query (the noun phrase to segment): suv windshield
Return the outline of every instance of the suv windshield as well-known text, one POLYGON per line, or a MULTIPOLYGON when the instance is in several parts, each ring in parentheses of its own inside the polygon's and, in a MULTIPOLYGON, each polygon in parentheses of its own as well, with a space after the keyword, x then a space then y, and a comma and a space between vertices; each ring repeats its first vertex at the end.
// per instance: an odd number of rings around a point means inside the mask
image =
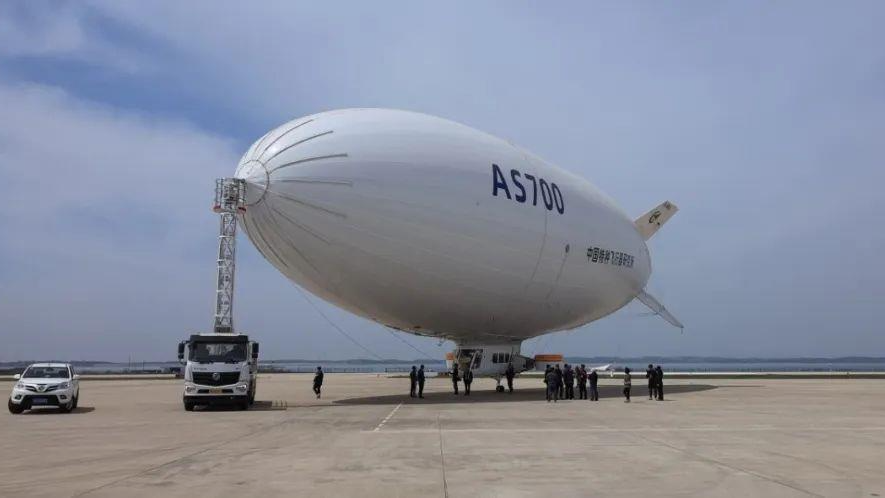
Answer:
POLYGON ((190 356, 191 360, 203 363, 210 362, 241 362, 246 361, 246 351, 245 344, 239 343, 217 343, 197 342, 192 344, 190 356))
POLYGON ((25 378, 70 378, 69 372, 67 367, 56 367, 32 366, 27 368, 22 377, 25 378))

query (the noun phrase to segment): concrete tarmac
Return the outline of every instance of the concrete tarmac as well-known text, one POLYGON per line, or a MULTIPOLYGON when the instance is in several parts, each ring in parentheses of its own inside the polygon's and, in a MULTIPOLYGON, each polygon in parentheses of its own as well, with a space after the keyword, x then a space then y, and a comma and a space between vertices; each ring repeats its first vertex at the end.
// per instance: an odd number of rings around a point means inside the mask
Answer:
POLYGON ((312 396, 310 374, 261 375, 256 408, 246 412, 227 409, 183 411, 180 380, 82 381, 80 408, 70 415, 44 411, 0 415, 0 496, 170 497, 217 496, 403 497, 672 496, 885 496, 885 384, 880 380, 858 379, 813 380, 741 379, 674 380, 665 386, 666 401, 649 401, 643 379, 635 377, 632 403, 623 403, 618 379, 602 378, 600 402, 578 401, 544 402, 540 379, 517 379, 515 395, 495 393, 493 380, 477 379, 472 396, 453 396, 448 378, 429 378, 424 399, 408 398, 408 379, 371 374, 327 374, 322 400, 312 396))

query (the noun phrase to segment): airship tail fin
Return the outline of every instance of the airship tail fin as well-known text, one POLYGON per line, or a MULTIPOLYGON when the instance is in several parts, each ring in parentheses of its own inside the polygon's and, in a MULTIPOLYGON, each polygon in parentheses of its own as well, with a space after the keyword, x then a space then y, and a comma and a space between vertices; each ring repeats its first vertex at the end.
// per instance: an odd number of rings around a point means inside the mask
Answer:
POLYGON ((650 239, 660 228, 665 223, 678 211, 678 206, 668 201, 666 201, 641 216, 635 220, 634 224, 644 240, 650 239))
POLYGON ((683 324, 674 316, 655 298, 643 290, 636 297, 644 304, 656 314, 660 316, 670 324, 681 329, 684 329, 683 324))

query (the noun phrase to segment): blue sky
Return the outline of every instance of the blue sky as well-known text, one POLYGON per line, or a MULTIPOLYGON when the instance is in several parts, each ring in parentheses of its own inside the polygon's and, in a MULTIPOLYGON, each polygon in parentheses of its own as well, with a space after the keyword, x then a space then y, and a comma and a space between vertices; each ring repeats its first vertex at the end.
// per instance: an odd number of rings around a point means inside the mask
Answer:
MULTIPOLYGON (((722 356, 885 355, 880 313, 885 303, 885 237, 876 222, 885 208, 881 185, 885 177, 885 6, 879 2, 716 2, 669 4, 568 2, 542 6, 526 2, 420 4, 413 2, 32 2, 0 3, 0 191, 5 207, 0 212, 0 358, 169 359, 182 336, 211 326, 216 220, 209 210, 214 177, 230 175, 250 142, 281 122, 318 111, 352 106, 405 108, 447 117, 508 139, 594 182, 636 216, 667 198, 682 210, 651 243, 655 271, 649 287, 688 327, 682 335, 634 304, 598 323, 528 343, 524 351, 593 355, 718 355, 722 356)), ((264 357, 346 358, 366 355, 334 331, 242 237, 237 300, 238 326, 262 339, 264 357)), ((333 320, 383 357, 411 358, 417 354, 383 329, 316 300, 333 320)), ((438 357, 452 346, 409 336, 407 341, 438 357)))

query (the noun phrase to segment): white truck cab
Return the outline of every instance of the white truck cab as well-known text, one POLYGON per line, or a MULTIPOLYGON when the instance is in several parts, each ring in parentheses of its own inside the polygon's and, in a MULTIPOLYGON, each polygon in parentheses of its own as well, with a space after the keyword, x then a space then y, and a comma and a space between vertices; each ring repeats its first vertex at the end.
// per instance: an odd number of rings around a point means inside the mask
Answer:
POLYGON ((8 402, 8 410, 14 414, 19 414, 26 410, 41 407, 57 407, 62 413, 68 413, 77 407, 79 399, 79 375, 76 374, 72 365, 67 363, 36 363, 27 367, 22 374, 16 374, 13 378, 17 381, 14 386, 8 402))
POLYGON ((255 399, 258 362, 259 344, 249 340, 248 335, 227 333, 213 334, 192 334, 189 339, 180 343, 178 349, 178 359, 184 366, 184 381, 183 402, 185 410, 192 411, 196 405, 227 404, 233 403, 241 409, 248 409, 255 399))

